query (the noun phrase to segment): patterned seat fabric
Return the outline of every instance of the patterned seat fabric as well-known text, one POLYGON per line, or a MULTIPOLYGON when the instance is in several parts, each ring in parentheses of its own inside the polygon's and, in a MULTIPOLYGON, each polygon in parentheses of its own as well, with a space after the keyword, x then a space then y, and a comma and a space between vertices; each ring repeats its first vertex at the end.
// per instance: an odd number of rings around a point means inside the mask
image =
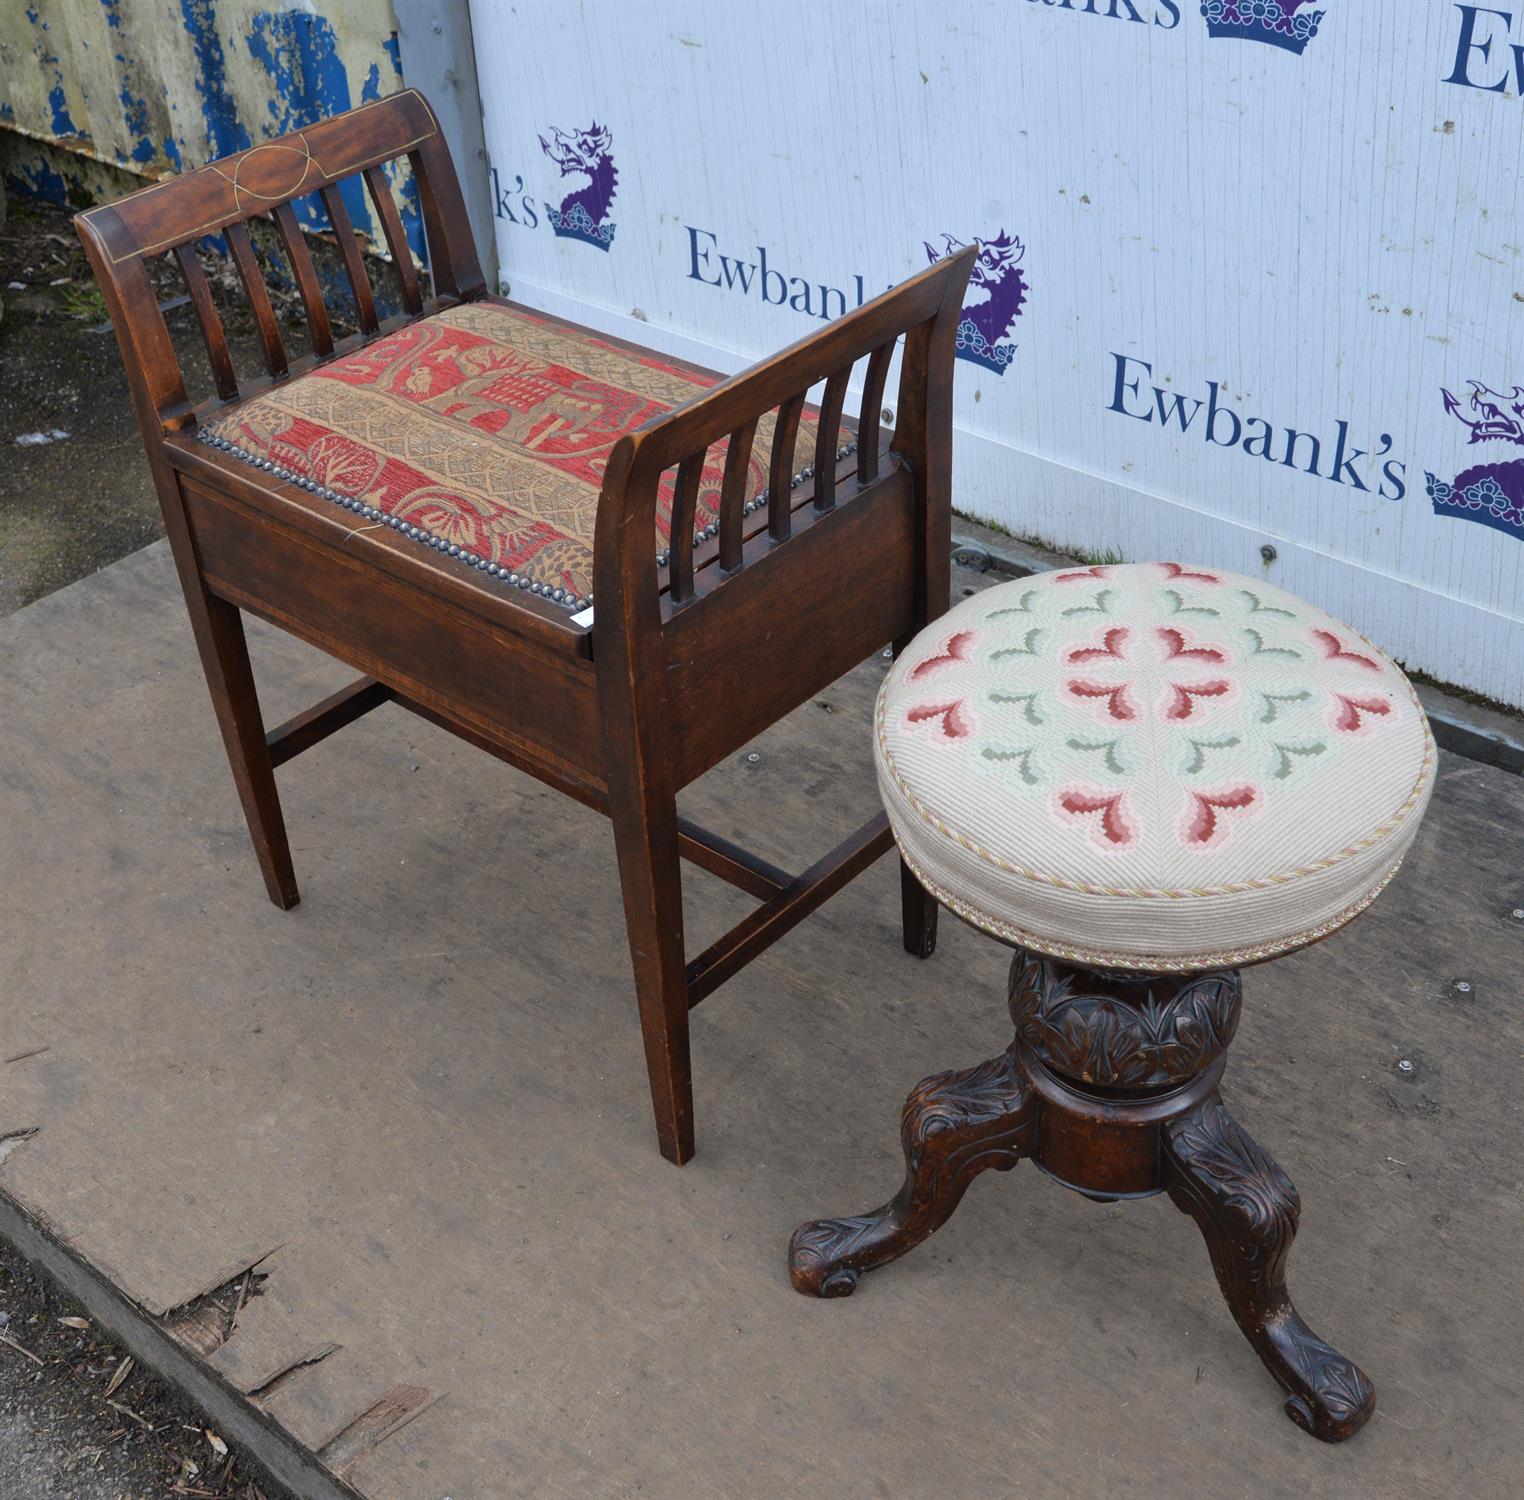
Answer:
POLYGON ((1170 563, 1105 566, 1047 573, 1011 582, 969 598, 919 635, 890 671, 877 703, 875 755, 880 788, 905 860, 944 905, 999 936, 1078 963, 1123 969, 1190 970, 1253 961, 1321 937, 1361 911, 1390 880, 1415 834, 1431 791, 1436 758, 1425 715, 1402 671, 1350 627, 1277 587, 1231 573, 1170 563))
MULTIPOLYGON (((619 437, 715 383, 712 377, 630 350, 554 320, 487 303, 454 306, 228 409, 200 427, 201 440, 386 525, 460 563, 578 610, 590 599, 596 502, 607 458, 619 437)), ((709 534, 717 516, 726 445, 719 443, 708 453, 698 501, 697 528, 709 534)), ((770 416, 757 427, 746 492, 751 510, 765 490, 773 426, 770 416)), ((664 475, 657 509, 657 559, 665 564, 675 475, 664 475)), ((801 420, 791 473, 814 453, 815 425, 801 420)))

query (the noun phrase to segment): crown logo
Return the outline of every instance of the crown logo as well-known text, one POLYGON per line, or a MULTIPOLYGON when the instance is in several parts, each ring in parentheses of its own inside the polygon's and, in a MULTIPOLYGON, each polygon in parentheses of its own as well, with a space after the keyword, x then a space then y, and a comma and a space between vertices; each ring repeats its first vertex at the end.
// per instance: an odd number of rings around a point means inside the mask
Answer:
POLYGON ((1325 12, 1301 10, 1311 0, 1203 0, 1201 11, 1206 20, 1209 36, 1216 38, 1228 37, 1258 41, 1301 55, 1308 41, 1315 36, 1325 12))
POLYGON ((587 185, 568 194, 559 206, 544 204, 554 235, 574 239, 607 252, 613 241, 617 227, 608 217, 619 179, 612 155, 611 131, 593 121, 588 129, 568 132, 552 126, 549 139, 538 137, 543 151, 560 169, 562 176, 587 176, 587 185))
MULTIPOLYGON (((1451 483, 1426 470, 1426 491, 1436 515, 1446 515, 1475 521, 1524 540, 1524 458, 1503 457, 1500 461, 1481 463, 1459 472, 1451 483)), ((1479 443, 1501 443, 1524 448, 1524 386, 1515 386, 1510 393, 1499 393, 1472 379, 1469 400, 1464 402, 1441 387, 1444 410, 1468 429, 1468 446, 1479 443)))
MULTIPOLYGON (((1028 287, 1019 263, 1026 252, 1022 242, 1002 229, 998 237, 981 239, 956 335, 955 356, 978 364, 1000 377, 1015 356, 1016 344, 1008 340, 1015 321, 1023 309, 1028 287)), ((964 249, 966 243, 944 232, 944 248, 940 251, 929 242, 923 242, 931 264, 964 249)))

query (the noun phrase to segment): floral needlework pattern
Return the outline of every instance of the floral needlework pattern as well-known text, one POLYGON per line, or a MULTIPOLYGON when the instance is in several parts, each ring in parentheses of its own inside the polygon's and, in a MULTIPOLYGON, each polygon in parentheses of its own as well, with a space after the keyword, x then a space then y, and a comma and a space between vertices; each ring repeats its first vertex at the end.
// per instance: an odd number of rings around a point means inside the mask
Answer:
POLYGON ((1148 837, 1207 854, 1235 840, 1256 820, 1295 808, 1311 785, 1412 717, 1415 703, 1399 671, 1356 633, 1281 590, 1230 574, 1163 563, 1093 567, 1034 576, 991 591, 982 610, 971 599, 945 631, 928 630, 907 659, 897 696, 903 729, 952 757, 1007 797, 1031 802, 1054 825, 1104 852, 1121 854, 1148 837))

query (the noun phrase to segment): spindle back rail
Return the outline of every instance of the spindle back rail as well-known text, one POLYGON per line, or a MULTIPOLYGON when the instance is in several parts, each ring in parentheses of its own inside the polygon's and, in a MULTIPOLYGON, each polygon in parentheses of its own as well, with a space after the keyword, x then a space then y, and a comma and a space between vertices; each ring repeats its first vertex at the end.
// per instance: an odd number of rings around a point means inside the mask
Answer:
MULTIPOLYGON (((394 702, 611 816, 659 1143, 669 1160, 687 1161, 694 1145, 687 1011, 892 846, 882 815, 796 876, 679 816, 677 792, 883 645, 903 643, 947 606, 952 369, 955 333, 973 249, 940 264, 618 440, 606 463, 596 514, 591 621, 533 594, 500 588, 274 475, 194 440, 207 416, 458 302, 492 302, 476 260, 455 170, 429 104, 410 89, 85 213, 75 221, 110 310, 223 741, 271 900, 287 909, 299 898, 273 770, 382 703, 394 702), (265 730, 244 639, 241 611, 258 615, 358 669, 359 679, 284 724, 265 730), (685 955, 680 864, 684 857, 760 900, 757 908, 694 960, 685 955), (194 406, 148 271, 160 257, 178 266, 202 335, 215 395, 194 406), (240 376, 196 245, 209 235, 222 235, 248 304, 263 371, 240 376), (359 333, 337 339, 296 205, 320 200, 345 268, 359 333), (305 316, 311 353, 290 359, 248 224, 271 220, 305 316), (367 194, 389 250, 403 314, 382 320, 344 192, 367 194), (432 290, 427 296, 383 168, 407 160, 422 209, 432 290), (717 515, 702 526, 697 509, 707 453, 725 445, 717 515), (746 493, 758 426, 772 419, 766 493, 746 493), (654 543, 659 490, 669 480, 673 499, 668 555, 660 568, 654 543), (885 390, 897 345, 902 354, 892 431, 885 430, 885 390), (797 435, 806 416, 817 430, 811 460, 794 470, 797 435), (855 422, 846 404, 859 363, 863 372, 855 422)), ((935 906, 901 870, 906 948, 925 957, 935 943, 935 906)))

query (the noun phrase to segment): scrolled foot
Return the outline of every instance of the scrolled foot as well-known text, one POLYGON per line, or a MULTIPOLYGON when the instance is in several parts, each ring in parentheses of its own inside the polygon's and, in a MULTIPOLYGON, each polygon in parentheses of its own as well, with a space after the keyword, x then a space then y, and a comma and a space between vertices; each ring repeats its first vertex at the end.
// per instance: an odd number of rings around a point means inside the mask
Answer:
POLYGON ((1286 1344, 1295 1343, 1298 1359, 1316 1366, 1316 1385, 1309 1392, 1289 1395, 1283 1408, 1290 1419, 1314 1437, 1330 1443, 1343 1441, 1359 1430, 1375 1411, 1375 1390, 1369 1379, 1359 1367, 1318 1338, 1297 1318, 1297 1332, 1286 1344))
POLYGON ((1299 1223, 1300 1201, 1294 1185, 1272 1158, 1242 1129, 1215 1094, 1194 1111, 1166 1126, 1164 1141, 1168 1189, 1175 1204, 1194 1218, 1207 1242, 1220 1287, 1233 1315, 1268 1369, 1287 1392, 1286 1413, 1299 1426, 1321 1440, 1335 1443, 1353 1435, 1368 1419, 1376 1406, 1374 1388, 1362 1370, 1309 1329, 1292 1305, 1285 1283, 1285 1263, 1299 1223))
POLYGON ((857 1286, 860 1274, 850 1263, 854 1251, 865 1244, 880 1221, 870 1216, 811 1221, 799 1226, 790 1240, 789 1261, 791 1278, 796 1289, 802 1293, 827 1298, 850 1296, 857 1286))
POLYGON ((854 1292, 860 1275, 907 1253, 947 1221, 973 1178, 986 1169, 1008 1170, 1030 1151, 1036 1123, 1036 1103, 1009 1051, 977 1067, 927 1078, 909 1095, 902 1118, 902 1143, 906 1160, 906 1180, 895 1198, 872 1214, 806 1222, 793 1233, 789 1254, 791 1278, 798 1292, 824 1297, 844 1297, 854 1292))

